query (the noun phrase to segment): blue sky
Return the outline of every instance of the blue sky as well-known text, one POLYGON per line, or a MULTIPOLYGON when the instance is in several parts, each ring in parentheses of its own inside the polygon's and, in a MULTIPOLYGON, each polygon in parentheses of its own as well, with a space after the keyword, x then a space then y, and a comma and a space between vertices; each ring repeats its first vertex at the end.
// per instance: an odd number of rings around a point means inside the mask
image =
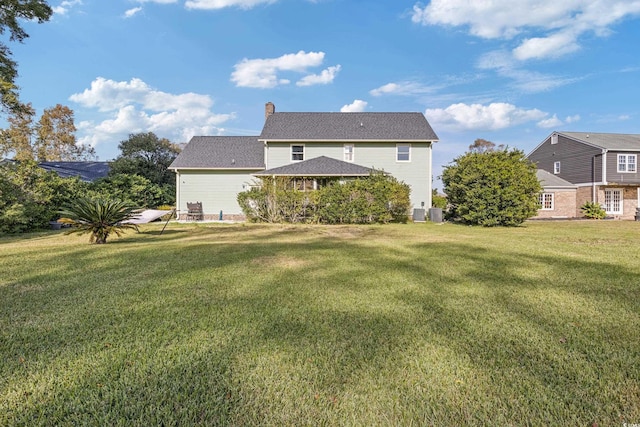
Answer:
POLYGON ((50 0, 55 13, 47 24, 24 23, 30 36, 23 45, 9 43, 19 67, 22 101, 31 102, 38 112, 59 103, 74 109, 79 142, 94 145, 101 161, 118 156, 117 144, 131 133, 152 131, 175 142, 186 142, 194 135, 258 135, 264 122, 264 104, 271 100, 279 111, 422 111, 440 138, 434 149, 434 175, 479 137, 529 152, 554 130, 598 132, 640 133, 640 54, 640 0, 433 0, 429 2, 336 0, 50 0))

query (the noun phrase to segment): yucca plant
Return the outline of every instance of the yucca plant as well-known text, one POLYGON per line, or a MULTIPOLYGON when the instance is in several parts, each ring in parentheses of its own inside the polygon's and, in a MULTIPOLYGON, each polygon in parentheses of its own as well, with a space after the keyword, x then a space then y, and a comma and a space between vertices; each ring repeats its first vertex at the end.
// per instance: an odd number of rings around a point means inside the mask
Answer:
POLYGON ((138 230, 138 226, 127 221, 136 217, 138 208, 132 206, 124 202, 117 200, 94 199, 82 198, 76 200, 58 212, 61 216, 59 222, 70 224, 71 228, 66 234, 75 233, 81 234, 90 233, 90 243, 102 244, 106 243, 109 235, 113 233, 119 237, 125 230, 130 229, 138 230))

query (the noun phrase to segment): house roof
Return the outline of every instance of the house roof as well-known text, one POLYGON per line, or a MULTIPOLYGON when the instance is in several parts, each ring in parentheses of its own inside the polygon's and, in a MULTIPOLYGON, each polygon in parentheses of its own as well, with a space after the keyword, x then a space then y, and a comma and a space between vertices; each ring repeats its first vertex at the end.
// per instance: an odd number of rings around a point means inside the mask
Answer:
POLYGON ((632 151, 640 151, 640 134, 628 134, 606 133, 573 132, 555 132, 558 134, 590 145, 609 150, 632 151))
POLYGON ((77 162, 61 161, 57 162, 53 161, 51 162, 42 162, 38 163, 38 166, 46 170, 55 172, 62 178, 77 177, 86 182, 91 182, 97 179, 102 178, 107 176, 109 171, 109 166, 108 162, 97 162, 85 161, 77 162))
POLYGON ((254 174, 254 176, 292 176, 309 177, 332 176, 344 177, 351 176, 368 176, 376 170, 370 168, 324 156, 318 157, 263 171, 254 174))
POLYGON ((536 174, 538 180, 543 188, 577 188, 577 186, 545 170, 537 169, 536 174))
POLYGON ((259 140, 306 141, 316 140, 325 141, 335 140, 344 141, 356 140, 377 141, 438 141, 437 136, 422 113, 412 112, 381 112, 347 113, 305 112, 281 112, 268 115, 259 140))
POLYGON ((265 169, 263 143, 259 142, 256 136, 194 136, 168 168, 170 169, 265 169))

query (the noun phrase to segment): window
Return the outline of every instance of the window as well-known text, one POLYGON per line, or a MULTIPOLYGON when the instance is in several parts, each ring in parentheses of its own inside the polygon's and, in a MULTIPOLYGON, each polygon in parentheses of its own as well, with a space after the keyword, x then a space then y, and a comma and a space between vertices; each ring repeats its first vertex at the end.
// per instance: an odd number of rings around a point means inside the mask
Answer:
POLYGON ((304 145, 291 145, 291 161, 303 161, 304 159, 304 145))
POLYGON ((410 160, 411 145, 409 144, 397 144, 396 151, 396 160, 399 162, 409 162, 410 160))
POLYGON ((354 145, 344 145, 344 161, 349 162, 353 162, 354 160, 354 145))
POLYGON ((617 172, 622 173, 635 173, 637 170, 637 155, 633 154, 634 155, 628 154, 618 154, 617 159, 617 165, 618 163, 617 172))
POLYGON ((551 137, 551 144, 554 145, 558 143, 558 136, 557 134, 553 134, 551 137))
POLYGON ((556 161, 555 163, 554 161, 554 174, 559 174, 561 170, 561 163, 560 161, 556 161))
POLYGON ((543 210, 554 210, 554 193, 542 193, 540 194, 539 195, 539 201, 540 209, 543 210))
POLYGON ((605 189, 604 194, 605 201, 604 202, 604 206, 606 213, 611 214, 623 214, 623 194, 621 189, 605 189))

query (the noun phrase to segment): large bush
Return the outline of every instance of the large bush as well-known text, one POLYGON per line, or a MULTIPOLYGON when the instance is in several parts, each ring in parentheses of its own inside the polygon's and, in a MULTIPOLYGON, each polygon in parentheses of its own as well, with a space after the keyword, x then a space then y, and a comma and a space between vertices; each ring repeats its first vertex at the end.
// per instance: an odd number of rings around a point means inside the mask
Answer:
POLYGON ((456 158, 453 164, 444 168, 442 178, 449 205, 448 218, 468 224, 488 226, 513 226, 518 225, 536 214, 539 207, 538 198, 541 188, 536 176, 536 166, 527 159, 522 151, 504 149, 484 152, 470 152, 456 158))
POLYGON ((167 185, 162 186, 151 182, 150 180, 142 176, 131 174, 115 174, 98 180, 91 184, 91 189, 89 195, 90 197, 111 200, 119 200, 131 205, 147 208, 154 208, 161 205, 172 205, 175 200, 175 195, 174 188, 167 185))
POLYGON ((26 161, 24 162, 7 164, 0 166, 0 233, 15 233, 50 227, 48 222, 57 219, 57 212, 61 206, 77 198, 87 191, 87 184, 82 182, 77 178, 61 178, 55 172, 47 171, 37 166, 35 162, 26 161))
POLYGON ((377 172, 368 177, 342 182, 334 181, 316 191, 303 192, 296 189, 290 177, 262 178, 260 185, 238 195, 238 201, 245 215, 250 221, 271 222, 316 222, 333 224, 344 223, 372 223, 407 222, 410 205, 409 194, 409 186, 386 174, 377 172))

